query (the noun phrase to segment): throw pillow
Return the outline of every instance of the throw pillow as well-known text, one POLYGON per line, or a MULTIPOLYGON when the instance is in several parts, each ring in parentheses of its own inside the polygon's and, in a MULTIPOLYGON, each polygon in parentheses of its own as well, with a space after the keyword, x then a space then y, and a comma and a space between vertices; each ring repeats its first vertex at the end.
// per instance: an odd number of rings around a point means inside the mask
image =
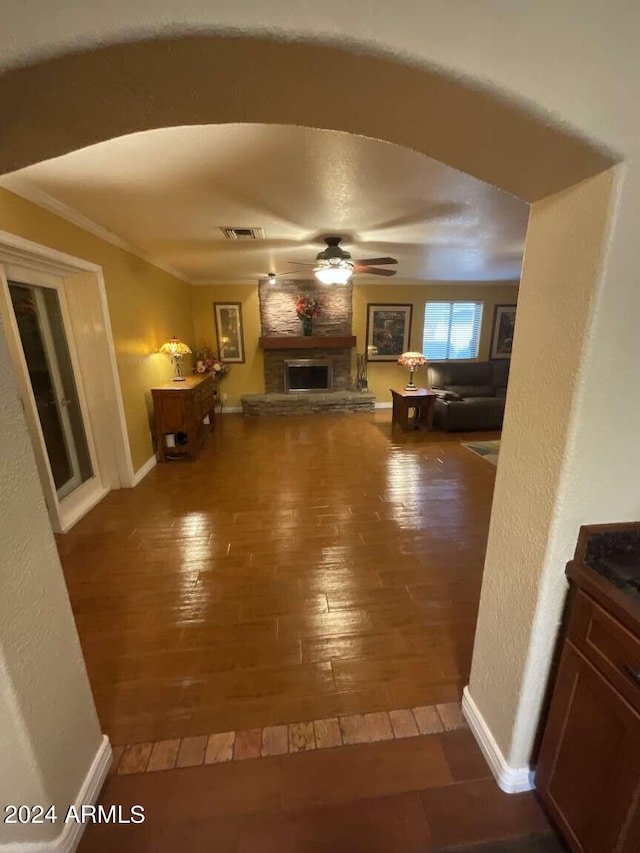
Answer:
POLYGON ((455 393, 462 398, 487 397, 495 397, 495 389, 490 385, 486 386, 482 385, 471 385, 469 386, 449 386, 447 390, 455 393))

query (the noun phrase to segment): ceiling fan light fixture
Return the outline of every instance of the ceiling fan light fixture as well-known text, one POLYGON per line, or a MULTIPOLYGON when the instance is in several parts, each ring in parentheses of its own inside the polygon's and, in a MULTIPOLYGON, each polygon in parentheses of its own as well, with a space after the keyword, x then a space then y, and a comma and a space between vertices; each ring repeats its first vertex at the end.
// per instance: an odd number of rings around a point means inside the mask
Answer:
POLYGON ((348 283, 352 276, 354 271, 354 264, 347 262, 343 262, 339 264, 331 264, 323 265, 314 270, 315 277, 322 283, 329 285, 333 284, 344 285, 348 283))

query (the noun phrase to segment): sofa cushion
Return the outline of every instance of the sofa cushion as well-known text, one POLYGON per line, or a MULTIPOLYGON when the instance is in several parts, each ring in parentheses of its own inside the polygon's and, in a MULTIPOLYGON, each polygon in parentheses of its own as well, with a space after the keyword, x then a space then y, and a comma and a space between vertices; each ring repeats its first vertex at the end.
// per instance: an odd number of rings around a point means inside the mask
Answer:
POLYGON ((448 386, 447 391, 452 392, 460 398, 495 397, 495 392, 493 385, 456 385, 454 386, 448 386))
POLYGON ((493 385, 492 365, 488 362, 442 362, 429 364, 428 371, 431 388, 448 389, 452 386, 493 385))
POLYGON ((466 431, 484 429, 501 430, 505 404, 504 398, 493 397, 471 398, 466 400, 445 402, 439 399, 435 400, 435 417, 434 422, 437 427, 447 430, 462 430, 466 431))
POLYGON ((500 360, 495 360, 491 362, 491 366, 493 378, 493 383, 496 388, 504 388, 507 386, 510 366, 510 359, 502 359, 500 360))
POLYGON ((438 391, 437 390, 438 398, 445 401, 461 401, 462 397, 450 389, 446 390, 438 391))

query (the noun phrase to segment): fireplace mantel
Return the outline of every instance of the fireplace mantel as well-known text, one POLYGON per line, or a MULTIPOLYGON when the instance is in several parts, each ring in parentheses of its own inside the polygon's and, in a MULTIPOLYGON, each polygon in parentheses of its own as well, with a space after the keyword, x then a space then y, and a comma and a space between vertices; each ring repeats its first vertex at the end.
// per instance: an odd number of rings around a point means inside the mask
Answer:
POLYGON ((344 349, 356 347, 356 336, 294 336, 288 335, 286 336, 264 336, 259 338, 259 344, 262 349, 275 349, 279 350, 300 349, 344 349))

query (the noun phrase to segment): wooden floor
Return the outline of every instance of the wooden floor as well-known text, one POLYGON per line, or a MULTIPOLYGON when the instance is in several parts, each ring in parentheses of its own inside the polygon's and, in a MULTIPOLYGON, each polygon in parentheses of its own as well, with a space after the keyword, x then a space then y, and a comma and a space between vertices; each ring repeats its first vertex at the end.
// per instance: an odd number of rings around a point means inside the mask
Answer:
POLYGON ((391 427, 388 409, 369 415, 245 419, 232 415, 218 418, 217 430, 199 461, 159 464, 136 489, 113 492, 58 543, 101 725, 116 745, 362 713, 457 701, 468 677, 495 472, 495 467, 460 445, 460 440, 497 438, 496 434, 403 433, 391 427))
POLYGON ((429 736, 295 754, 111 778, 100 799, 106 811, 115 804, 128 819, 132 804, 144 807, 145 823, 134 825, 97 824, 88 826, 79 853, 174 853, 178 851, 228 853, 442 853, 446 851, 485 853, 561 853, 562 849, 532 792, 508 796, 499 790, 469 730, 457 730, 429 736))

